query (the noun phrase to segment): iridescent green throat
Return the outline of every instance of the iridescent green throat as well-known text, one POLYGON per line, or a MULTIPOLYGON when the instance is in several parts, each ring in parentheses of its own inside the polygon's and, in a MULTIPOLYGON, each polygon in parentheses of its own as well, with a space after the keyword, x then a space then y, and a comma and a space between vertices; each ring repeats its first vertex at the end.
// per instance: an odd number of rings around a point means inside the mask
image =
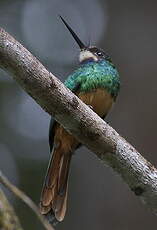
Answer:
POLYGON ((120 87, 120 80, 118 72, 115 67, 111 62, 104 60, 102 60, 97 62, 91 61, 80 65, 80 67, 69 76, 65 82, 66 87, 75 92, 77 89, 81 92, 89 92, 95 89, 99 88, 103 88, 105 89, 115 98, 117 97, 120 87))

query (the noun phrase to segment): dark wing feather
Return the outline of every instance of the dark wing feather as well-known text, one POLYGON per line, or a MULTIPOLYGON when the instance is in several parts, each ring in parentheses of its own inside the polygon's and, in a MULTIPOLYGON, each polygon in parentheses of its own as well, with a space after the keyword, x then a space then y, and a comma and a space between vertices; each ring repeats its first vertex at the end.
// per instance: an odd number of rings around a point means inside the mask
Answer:
POLYGON ((50 153, 52 152, 54 142, 55 128, 56 124, 57 124, 53 117, 52 116, 50 120, 49 131, 49 139, 50 153))

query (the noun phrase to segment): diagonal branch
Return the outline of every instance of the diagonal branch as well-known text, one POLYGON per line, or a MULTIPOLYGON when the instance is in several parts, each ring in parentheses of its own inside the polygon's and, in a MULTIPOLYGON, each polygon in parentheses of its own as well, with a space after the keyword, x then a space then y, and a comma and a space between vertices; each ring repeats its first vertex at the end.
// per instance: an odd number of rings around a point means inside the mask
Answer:
POLYGON ((0 31, 0 67, 9 72, 13 77, 29 95, 33 97, 40 106, 60 123, 71 133, 84 144, 100 158, 104 164, 108 164, 121 175, 124 180, 129 186, 132 191, 141 198, 148 207, 155 213, 157 212, 157 170, 145 159, 138 153, 136 149, 125 140, 111 127, 81 101, 70 91, 53 75, 27 50, 18 42, 1 28, 0 31))
POLYGON ((8 201, 5 195, 1 189, 0 187, 0 229, 3 230, 23 230, 23 229, 20 224, 18 217, 16 215, 14 210, 8 201))
MULTIPOLYGON (((0 183, 4 185, 7 188, 16 196, 24 202, 27 206, 31 208, 34 212, 45 228, 45 229, 50 230, 54 230, 54 229, 49 223, 39 212, 38 208, 32 200, 20 190, 15 186, 5 177, 1 171, 0 172, 0 183)), ((16 229, 22 230, 19 225, 19 227, 16 229)), ((9 228, 12 229, 14 228, 9 228)))

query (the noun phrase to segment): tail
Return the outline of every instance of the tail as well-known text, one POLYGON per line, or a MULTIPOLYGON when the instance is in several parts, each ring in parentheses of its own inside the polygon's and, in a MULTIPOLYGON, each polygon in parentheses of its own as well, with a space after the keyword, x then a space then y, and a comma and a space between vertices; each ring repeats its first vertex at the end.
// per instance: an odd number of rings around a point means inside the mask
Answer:
POLYGON ((68 179, 69 170, 72 153, 70 152, 66 153, 60 148, 54 148, 52 152, 47 171, 46 175, 41 196, 40 205, 40 212, 47 217, 52 224, 59 222, 63 220, 65 215, 67 203, 68 179))

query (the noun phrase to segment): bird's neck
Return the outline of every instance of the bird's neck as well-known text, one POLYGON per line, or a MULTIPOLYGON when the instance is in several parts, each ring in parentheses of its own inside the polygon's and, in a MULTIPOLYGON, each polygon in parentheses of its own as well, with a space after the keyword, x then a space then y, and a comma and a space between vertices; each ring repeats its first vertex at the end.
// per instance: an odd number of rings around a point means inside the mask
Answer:
POLYGON ((94 58, 87 58, 89 59, 85 59, 80 62, 81 65, 90 63, 94 63, 96 62, 92 59, 94 58))
POLYGON ((113 64, 106 60, 102 59, 101 59, 97 61, 93 60, 93 58, 88 58, 90 59, 85 59, 79 63, 81 64, 79 65, 83 66, 86 65, 84 66, 89 65, 87 66, 93 65, 91 66, 96 65, 100 65, 98 64, 105 66, 111 66, 109 65, 114 66, 113 64))

